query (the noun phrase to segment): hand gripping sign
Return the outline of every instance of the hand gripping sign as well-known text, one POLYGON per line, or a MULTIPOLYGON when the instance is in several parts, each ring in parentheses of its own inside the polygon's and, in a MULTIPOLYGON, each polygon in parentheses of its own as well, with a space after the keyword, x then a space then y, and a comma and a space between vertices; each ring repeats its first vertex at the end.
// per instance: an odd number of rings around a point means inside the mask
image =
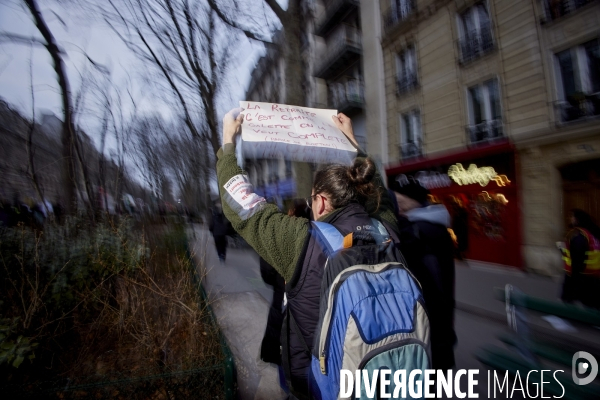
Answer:
POLYGON ((357 150, 340 130, 334 124, 332 116, 337 115, 337 111, 329 109, 318 109, 272 103, 241 101, 239 106, 244 109, 244 122, 242 126, 242 150, 244 157, 262 159, 278 159, 282 158, 287 160, 320 163, 335 163, 350 164, 357 154, 357 150))

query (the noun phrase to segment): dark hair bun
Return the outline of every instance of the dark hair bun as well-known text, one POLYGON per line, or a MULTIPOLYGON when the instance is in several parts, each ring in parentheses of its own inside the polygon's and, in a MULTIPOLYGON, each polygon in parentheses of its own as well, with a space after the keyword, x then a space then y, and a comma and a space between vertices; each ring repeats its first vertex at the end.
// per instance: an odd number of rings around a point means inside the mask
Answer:
POLYGON ((373 161, 369 157, 364 159, 355 159, 354 163, 349 169, 349 175, 350 181, 355 185, 362 185, 370 183, 373 179, 375 175, 376 171, 376 167, 373 161))

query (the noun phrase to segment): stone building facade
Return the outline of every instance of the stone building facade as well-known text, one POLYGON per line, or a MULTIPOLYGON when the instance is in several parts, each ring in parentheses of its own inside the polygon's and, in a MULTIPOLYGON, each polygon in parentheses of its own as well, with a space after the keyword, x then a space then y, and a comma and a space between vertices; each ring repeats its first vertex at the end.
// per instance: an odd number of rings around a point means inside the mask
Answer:
POLYGON ((499 148, 507 142, 514 159, 514 198, 519 206, 501 218, 517 218, 519 222, 517 237, 505 238, 522 253, 517 266, 547 274, 560 274, 561 260, 554 244, 565 236, 568 208, 579 207, 599 218, 600 108, 600 56, 597 23, 600 19, 600 1, 506 0, 380 0, 381 43, 385 81, 387 152, 388 168, 396 173, 423 168, 422 161, 444 159, 437 165, 452 164, 453 159, 469 164, 469 154, 479 154, 487 148, 499 148))

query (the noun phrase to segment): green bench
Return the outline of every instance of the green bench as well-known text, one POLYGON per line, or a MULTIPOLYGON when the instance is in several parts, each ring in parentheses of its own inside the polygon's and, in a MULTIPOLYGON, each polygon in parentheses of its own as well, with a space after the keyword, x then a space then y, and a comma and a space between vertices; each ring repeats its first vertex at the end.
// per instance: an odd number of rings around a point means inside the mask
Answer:
MULTIPOLYGON (((493 345, 484 346, 475 353, 475 357, 485 365, 495 370, 507 371, 514 376, 518 372, 524 385, 528 371, 538 370, 537 375, 530 374, 530 382, 541 382, 538 378, 540 369, 565 370, 564 374, 557 374, 556 378, 560 384, 549 375, 545 379, 550 382, 543 385, 545 395, 561 396, 564 387, 564 399, 600 399, 600 386, 595 382, 588 385, 576 385, 571 378, 572 357, 575 352, 584 349, 575 347, 570 348, 569 344, 557 338, 555 342, 544 341, 531 337, 524 337, 513 334, 504 333, 499 335, 499 339, 509 347, 505 348, 493 345), (523 349, 530 353, 530 357, 523 356, 523 349), (549 367, 548 362, 555 365, 549 367)), ((600 326, 600 312, 557 302, 532 297, 517 291, 512 291, 510 295, 510 304, 542 313, 549 314, 590 326, 600 326)), ((494 288, 494 295, 498 300, 506 301, 505 289, 499 288, 494 288)))
MULTIPOLYGON (((593 326, 600 326, 600 311, 590 309, 586 309, 576 306, 559 302, 547 300, 526 295, 519 292, 515 292, 511 294, 511 304, 532 310, 557 316, 563 318, 579 322, 593 326)), ((501 301, 505 301, 505 290, 502 288, 494 288, 494 297, 501 301)))

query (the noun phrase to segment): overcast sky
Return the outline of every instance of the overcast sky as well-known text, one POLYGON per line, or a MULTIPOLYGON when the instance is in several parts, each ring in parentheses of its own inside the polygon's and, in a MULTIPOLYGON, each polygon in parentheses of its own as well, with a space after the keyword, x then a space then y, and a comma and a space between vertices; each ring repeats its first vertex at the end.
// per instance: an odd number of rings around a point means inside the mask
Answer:
MULTIPOLYGON (((127 75, 133 76, 140 65, 110 29, 81 15, 78 10, 61 8, 53 2, 39 1, 44 17, 56 39, 67 55, 65 61, 72 91, 76 92, 80 84, 79 77, 85 64, 84 51, 95 61, 105 66, 111 71, 112 81, 118 83, 125 82, 127 75)), ((35 95, 35 108, 38 115, 44 111, 50 111, 60 117, 62 113, 60 95, 50 56, 44 47, 2 42, 0 46, 0 96, 26 116, 31 116, 32 105, 30 87, 32 82, 35 95), (32 67, 32 80, 30 76, 30 59, 32 67)), ((263 46, 255 42, 251 43, 244 37, 240 35, 240 44, 236 56, 236 67, 232 70, 229 79, 232 89, 230 98, 221 99, 221 113, 225 112, 243 98, 249 79, 250 73, 260 55, 264 53, 263 46)), ((40 37, 28 11, 20 0, 0 0, 0 31, 14 33, 29 37, 40 37)), ((164 112, 165 107, 151 101, 152 97, 143 92, 143 85, 137 85, 133 89, 143 110, 164 112)), ((287 8, 287 0, 280 0, 281 5, 287 8)), ((247 0, 255 5, 257 0, 247 0)), ((85 131, 94 132, 89 126, 85 131)))

